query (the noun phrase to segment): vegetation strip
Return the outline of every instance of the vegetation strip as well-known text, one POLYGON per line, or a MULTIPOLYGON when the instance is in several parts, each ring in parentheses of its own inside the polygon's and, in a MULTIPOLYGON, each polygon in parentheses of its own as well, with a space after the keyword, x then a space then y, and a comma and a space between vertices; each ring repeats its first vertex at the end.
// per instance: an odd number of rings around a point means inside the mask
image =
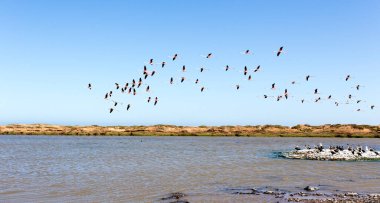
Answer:
POLYGON ((258 137, 331 137, 364 138, 380 138, 380 126, 358 125, 353 124, 339 125, 323 125, 319 126, 299 125, 291 127, 275 125, 249 126, 200 126, 196 127, 188 126, 161 125, 145 126, 67 126, 40 124, 14 124, 10 125, 0 126, 0 134, 5 135, 67 135, 90 136, 235 136, 258 137))

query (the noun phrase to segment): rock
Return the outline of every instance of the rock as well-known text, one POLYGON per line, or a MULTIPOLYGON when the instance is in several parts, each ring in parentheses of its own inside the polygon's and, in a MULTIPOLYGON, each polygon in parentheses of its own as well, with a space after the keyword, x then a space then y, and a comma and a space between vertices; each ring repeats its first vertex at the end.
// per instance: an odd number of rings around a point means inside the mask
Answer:
POLYGON ((307 196, 309 196, 305 193, 301 192, 300 191, 299 196, 304 196, 302 197, 307 196))
POLYGON ((341 198, 345 198, 347 196, 344 194, 335 194, 334 196, 341 198))
POLYGON ((319 188, 318 187, 308 186, 304 188, 304 190, 309 191, 317 191, 319 188))
POLYGON ((350 197, 354 196, 358 196, 358 193, 353 192, 349 192, 344 195, 348 196, 352 196, 350 197))
POLYGON ((380 198, 380 194, 374 193, 376 194, 369 194, 368 196, 372 198, 380 198))
POLYGON ((274 192, 272 191, 265 191, 264 194, 274 194, 274 192))
POLYGON ((261 192, 258 190, 254 188, 231 188, 226 190, 231 191, 237 191, 232 193, 234 194, 249 195, 258 195, 262 193, 263 192, 261 192))
POLYGON ((179 200, 181 198, 186 196, 186 194, 178 192, 174 192, 176 193, 172 193, 167 196, 168 197, 161 198, 161 200, 179 200))

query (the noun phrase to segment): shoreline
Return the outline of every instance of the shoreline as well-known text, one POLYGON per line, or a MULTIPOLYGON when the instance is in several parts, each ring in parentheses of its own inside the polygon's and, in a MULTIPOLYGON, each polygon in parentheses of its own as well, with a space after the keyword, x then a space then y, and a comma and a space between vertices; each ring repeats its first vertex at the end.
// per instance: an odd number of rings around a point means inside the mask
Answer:
POLYGON ((330 138, 334 137, 341 138, 380 138, 380 126, 348 124, 340 125, 341 124, 331 125, 327 124, 318 126, 302 125, 290 126, 270 125, 246 126, 200 126, 196 127, 188 126, 163 125, 141 126, 99 126, 95 125, 89 126, 70 126, 41 124, 13 124, 0 126, 0 135, 44 135, 67 136, 198 136, 221 137, 316 137, 321 138, 326 137, 330 138))

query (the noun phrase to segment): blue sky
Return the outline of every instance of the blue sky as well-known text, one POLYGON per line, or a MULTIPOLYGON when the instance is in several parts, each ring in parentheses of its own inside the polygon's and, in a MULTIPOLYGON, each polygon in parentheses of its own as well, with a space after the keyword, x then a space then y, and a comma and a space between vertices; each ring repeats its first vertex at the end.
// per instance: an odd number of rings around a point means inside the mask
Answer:
POLYGON ((69 1, 24 1, 2 0, 0 4, 0 124, 19 123, 44 123, 78 125, 140 125, 163 124, 190 125, 249 125, 270 124, 293 125, 301 123, 312 124, 339 123, 380 124, 379 108, 370 111, 369 106, 374 105, 380 108, 379 83, 380 65, 380 1, 355 1, 351 0, 321 1, 177 1, 172 0, 154 1, 69 1), (112 103, 103 99, 105 93, 114 88, 114 82, 123 84, 141 76, 142 69, 151 57, 158 62, 167 61, 167 66, 163 70, 157 65, 148 68, 157 70, 157 74, 145 82, 151 86, 151 93, 138 92, 137 96, 114 94, 113 99, 124 103, 111 114, 107 113, 112 103), (246 64, 251 69, 261 64, 262 71, 252 75, 252 81, 247 81, 241 71, 246 64), (277 102, 272 98, 262 99, 263 94, 274 96, 281 95, 285 88, 289 90, 290 100, 277 102), (147 96, 159 97, 158 106, 146 103, 147 96), (317 87, 323 100, 319 103, 312 102, 316 97, 312 92, 317 87), (285 53, 277 58, 274 52, 283 45, 285 53), (349 93, 355 97, 348 105, 344 104, 349 93), (179 59, 171 63, 169 56, 179 53, 179 59), (223 66, 228 65, 234 68, 231 72, 223 72, 223 66), (303 80, 307 74, 314 76, 308 84, 303 80), (214 57, 208 60, 201 56, 213 52, 214 57), (352 88, 358 84, 365 86, 359 92, 352 88), (253 55, 240 54, 247 49, 253 50, 253 55), (270 85, 275 82, 278 87, 276 91, 270 90, 270 85), (185 74, 180 71, 183 64, 189 68, 185 74), (169 86, 170 76, 175 78, 175 85, 169 86), (346 74, 352 75, 352 80, 344 82, 346 74), (187 80, 182 85, 178 81, 183 75, 187 80), (89 91, 86 86, 91 81, 94 90, 89 91), (198 69, 205 66, 206 71, 200 75, 198 69), (330 94, 334 97, 331 102, 324 99, 330 94), (132 108, 127 112, 124 107, 130 103, 132 108), (193 83, 197 77, 201 82, 198 86, 193 83), (237 83, 242 87, 238 92, 234 87, 237 83), (341 103, 338 108, 334 106, 335 99, 341 103), (207 87, 204 93, 199 92, 201 86, 207 87), (354 100, 359 99, 365 101, 357 105, 354 100), (308 101, 304 104, 299 103, 302 98, 308 101), (298 85, 290 84, 294 79, 298 85), (359 107, 363 112, 355 112, 359 107))

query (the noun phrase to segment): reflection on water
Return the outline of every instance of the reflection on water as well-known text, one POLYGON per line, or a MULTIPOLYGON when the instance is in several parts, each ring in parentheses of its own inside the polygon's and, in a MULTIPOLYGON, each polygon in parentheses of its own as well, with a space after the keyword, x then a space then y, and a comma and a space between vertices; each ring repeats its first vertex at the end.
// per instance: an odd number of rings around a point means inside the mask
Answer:
POLYGON ((0 136, 0 202, 66 201, 92 201, 101 202, 108 201, 151 202, 157 200, 167 194, 174 192, 180 192, 197 195, 206 199, 209 194, 225 196, 224 189, 235 187, 261 187, 270 186, 293 192, 308 185, 320 185, 321 190, 332 191, 380 192, 380 162, 351 162, 292 160, 276 158, 274 152, 288 151, 296 145, 317 144, 321 142, 326 145, 333 144, 345 145, 350 144, 368 145, 380 150, 380 139, 290 138, 192 137, 70 137, 48 136, 0 136))

